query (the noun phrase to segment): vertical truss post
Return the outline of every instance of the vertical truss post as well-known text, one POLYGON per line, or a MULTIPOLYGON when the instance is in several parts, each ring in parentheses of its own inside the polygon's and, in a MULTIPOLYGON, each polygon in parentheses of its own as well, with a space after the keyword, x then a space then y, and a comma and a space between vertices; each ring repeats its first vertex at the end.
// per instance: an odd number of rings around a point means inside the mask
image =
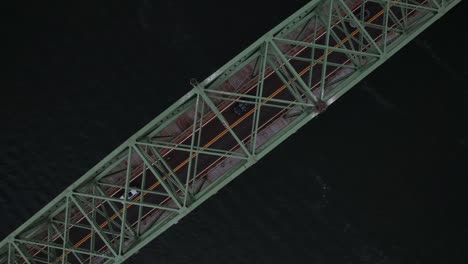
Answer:
MULTIPOLYGON (((202 99, 201 103, 200 116, 199 121, 199 125, 197 139, 197 148, 200 148, 201 142, 202 129, 203 125, 203 121, 205 109, 205 104, 202 99)), ((191 193, 194 193, 195 191, 195 181, 197 176, 198 166, 198 162, 199 156, 197 153, 194 158, 193 179, 191 191, 191 193)), ((195 136, 195 134, 192 135, 195 136)))
POLYGON ((325 92, 325 81, 327 74, 327 66, 329 51, 330 36, 333 29, 331 28, 331 24, 332 16, 333 12, 334 0, 330 0, 329 3, 329 11, 326 23, 327 32, 326 33, 325 44, 324 57, 322 65, 321 81, 320 86, 320 101, 323 101, 325 92))
MULTIPOLYGON (((189 164, 188 162, 186 181, 184 191, 184 196, 183 207, 186 207, 189 194, 189 186, 192 168, 194 151, 195 143, 195 138, 198 121, 199 106, 200 102, 200 95, 198 94, 197 93, 196 98, 194 114, 192 132, 191 142, 190 146, 189 155, 189 164)), ((203 115, 199 118, 203 119, 203 115)), ((202 128, 203 127, 198 128, 201 130, 202 128)))
POLYGON ((400 9, 401 14, 402 12, 403 24, 404 28, 403 29, 405 33, 408 29, 407 16, 407 8, 405 8, 401 5, 399 5, 400 9))
MULTIPOLYGON (((51 232, 53 224, 51 220, 50 223, 47 228, 47 244, 50 244, 52 242, 51 239, 51 232)), ((52 261, 52 254, 51 247, 47 247, 47 261, 50 262, 52 261)))
MULTIPOLYGON (((360 34, 359 36, 359 40, 358 44, 359 48, 359 51, 363 51, 366 47, 366 46, 364 43, 364 34, 360 34)), ((365 14, 365 6, 366 2, 363 2, 363 6, 361 6, 360 14, 361 20, 364 20, 365 14)), ((358 59, 359 57, 360 64, 362 64, 364 60, 365 60, 363 56, 359 56, 358 59)), ((352 33, 357 32, 355 33, 359 32, 359 28, 352 33)))
POLYGON ((261 67, 259 63, 260 59, 261 59, 259 55, 255 60, 255 64, 254 65, 253 70, 250 76, 252 78, 256 75, 259 70, 260 66, 261 67))
POLYGON ((255 104, 251 136, 251 151, 252 155, 256 155, 256 144, 257 140, 259 123, 261 111, 261 107, 262 103, 260 98, 262 98, 263 93, 264 81, 265 77, 266 67, 268 52, 268 42, 265 42, 263 46, 262 45, 263 50, 263 54, 258 57, 262 60, 262 64, 260 68, 259 78, 257 82, 257 86, 255 104))
MULTIPOLYGON (((147 170, 146 165, 144 162, 143 165, 142 178, 140 188, 142 190, 142 194, 140 196, 140 202, 144 203, 144 199, 145 195, 143 195, 143 190, 146 182, 147 170)), ((136 236, 139 237, 141 233, 141 226, 142 220, 143 206, 139 206, 138 215, 138 219, 136 231, 136 236)), ((145 145, 145 153, 147 147, 145 145)))
POLYGON ((389 12, 390 8, 389 7, 389 2, 386 2, 384 8, 384 22, 383 35, 384 33, 383 42, 383 52, 386 56, 387 51, 388 39, 388 30, 389 12))
POLYGON ((12 257, 13 259, 14 254, 11 252, 13 251, 12 248, 12 243, 14 242, 9 242, 8 245, 8 257, 7 257, 8 259, 7 260, 8 264, 13 264, 12 257))
MULTIPOLYGON (((309 70, 308 79, 308 87, 312 87, 313 68, 316 63, 315 62, 315 53, 316 49, 315 45, 312 45, 311 50, 311 59, 309 67, 308 65, 309 70)), ((318 24, 318 17, 317 15, 313 16, 315 17, 313 35, 311 43, 315 43, 315 42, 317 38, 318 24)))
POLYGON ((123 253, 124 236, 125 232, 128 204, 127 204, 129 188, 131 171, 131 164, 132 148, 128 148, 128 152, 127 167, 125 178, 125 190, 123 208, 121 223, 120 238, 118 250, 118 255, 122 255, 123 253))
MULTIPOLYGON (((91 228, 90 233, 90 252, 92 252, 93 251, 95 247, 96 234, 91 228)), ((92 197, 92 202, 93 208, 96 208, 97 206, 95 197, 92 197)), ((93 219, 96 219, 96 214, 97 214, 96 210, 93 210, 91 214, 93 219)), ((99 188, 95 185, 93 185, 93 195, 96 195, 96 190, 99 188)), ((90 255, 89 260, 89 264, 91 264, 94 257, 95 256, 90 255)))
POLYGON ((68 252, 66 252, 67 243, 68 239, 69 232, 70 218, 71 218, 70 213, 70 199, 68 195, 66 198, 65 216, 64 233, 62 249, 62 264, 65 264, 67 261, 68 252))

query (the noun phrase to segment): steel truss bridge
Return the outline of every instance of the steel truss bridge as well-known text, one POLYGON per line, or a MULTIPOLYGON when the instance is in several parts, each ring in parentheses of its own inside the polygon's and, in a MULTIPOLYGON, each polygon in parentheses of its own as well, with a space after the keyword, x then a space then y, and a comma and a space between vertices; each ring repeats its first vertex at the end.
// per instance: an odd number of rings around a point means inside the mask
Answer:
POLYGON ((122 144, 0 243, 0 263, 82 263, 121 263, 186 215, 320 113, 371 72, 462 0, 312 0, 202 82, 191 81, 193 89, 122 144))

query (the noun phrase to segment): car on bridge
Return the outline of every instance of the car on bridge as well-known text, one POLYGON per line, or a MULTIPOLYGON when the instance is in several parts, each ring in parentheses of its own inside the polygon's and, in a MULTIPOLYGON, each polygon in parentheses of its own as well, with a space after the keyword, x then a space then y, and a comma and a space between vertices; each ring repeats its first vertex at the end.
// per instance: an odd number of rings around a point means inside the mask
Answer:
MULTIPOLYGON (((140 194, 140 192, 133 188, 132 188, 130 189, 129 190, 127 196, 127 201, 131 201, 132 200, 140 194)), ((125 193, 123 193, 120 197, 121 200, 125 200, 125 193)), ((122 202, 123 204, 123 201, 122 202)))
POLYGON ((233 108, 234 113, 238 116, 241 116, 246 112, 252 108, 254 102, 250 103, 246 103, 249 101, 255 101, 253 100, 254 99, 241 97, 239 100, 241 102, 236 102, 236 103, 233 108))

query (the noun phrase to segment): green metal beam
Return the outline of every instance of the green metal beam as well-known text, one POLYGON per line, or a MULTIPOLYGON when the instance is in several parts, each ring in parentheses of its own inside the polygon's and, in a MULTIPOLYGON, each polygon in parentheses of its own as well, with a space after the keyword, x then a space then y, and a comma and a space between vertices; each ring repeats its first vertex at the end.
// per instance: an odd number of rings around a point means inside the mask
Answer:
MULTIPOLYGON (((58 244, 54 243, 46 243, 42 241, 28 240, 15 239, 15 243, 20 243, 26 246, 27 245, 34 245, 51 248, 53 249, 62 250, 62 246, 58 244)), ((114 257, 110 256, 101 254, 91 251, 87 251, 82 249, 76 248, 68 248, 65 250, 79 254, 94 256, 102 258, 106 258, 111 259, 114 257)), ((51 263, 57 263, 57 261, 51 261, 51 263)))
POLYGON ((380 8, 369 21, 364 21, 361 8, 360 19, 354 13, 364 1, 332 0, 312 0, 207 78, 122 144, 22 225, 0 242, 0 263, 121 263, 201 204, 320 113, 320 109, 311 108, 322 101, 327 105, 331 104, 457 4, 460 0, 429 1, 367 0, 366 5, 373 4, 380 8), (236 120, 228 120, 226 113, 234 103, 245 102, 248 98, 253 107, 236 120), (224 125, 222 132, 211 140, 201 141, 203 135, 217 119, 224 125), (180 134, 191 138, 183 143, 172 130, 180 117, 188 118, 188 125, 180 128, 180 134), (168 154, 187 152, 189 157, 177 166, 168 162, 168 154), (200 167, 200 154, 215 156, 216 160, 208 167, 200 167), (142 181, 136 198, 129 199, 128 194, 134 180, 142 181), (230 134, 235 140, 236 146, 212 145, 230 134), (268 106, 278 112, 270 119, 262 118, 262 107, 268 106), (251 117, 250 131, 239 131, 238 124, 251 117), (267 78, 276 78, 282 87, 267 87, 267 78), (277 96, 287 88, 294 99, 286 100, 277 96), (353 33, 345 27, 351 22, 357 26, 353 33), (382 25, 372 24, 372 20, 383 17, 382 25), (240 85, 235 87, 228 82, 240 80, 240 85), (274 134, 260 133, 274 127, 274 134), (78 235, 82 235, 81 241, 70 242, 78 235), (153 181, 152 186, 145 186, 145 181, 153 181), (347 36, 342 40, 338 39, 341 33, 347 36), (298 65, 309 65, 298 71, 298 65), (362 58, 362 62, 356 63, 356 58, 362 58), (118 198, 123 191, 124 200, 118 198), (209 171, 209 181, 204 178, 209 171), (146 177, 149 172, 155 177, 146 177), (143 213, 143 208, 147 208, 148 213, 143 213), (131 211, 132 206, 139 209, 131 211), (106 209, 107 204, 112 210, 106 209))
POLYGON ((232 136, 237 142, 244 153, 246 155, 251 158, 251 154, 243 142, 239 139, 238 135, 234 132, 230 124, 229 123, 211 99, 207 94, 202 86, 197 86, 198 93, 203 100, 220 121, 226 128, 232 136))

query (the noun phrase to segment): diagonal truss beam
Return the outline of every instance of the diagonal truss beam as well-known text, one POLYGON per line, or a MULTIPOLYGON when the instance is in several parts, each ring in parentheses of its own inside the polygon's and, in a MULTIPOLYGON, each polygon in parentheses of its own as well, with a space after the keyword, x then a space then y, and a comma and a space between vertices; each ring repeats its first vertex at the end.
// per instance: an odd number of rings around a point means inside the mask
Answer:
POLYGON ((94 231, 102 240, 115 257, 119 255, 115 249, 115 246, 110 242, 106 236, 102 231, 98 223, 88 215, 88 213, 86 209, 82 207, 81 203, 73 196, 70 196, 70 199, 81 212, 90 224, 94 229, 94 231))
MULTIPOLYGON (((62 250, 63 254, 62 252, 63 255, 67 255, 67 253, 71 251, 66 250, 69 248, 73 248, 72 247, 69 241, 65 236, 61 234, 61 232, 57 226, 52 222, 50 225, 59 236, 64 242, 64 246, 65 245, 62 250)), ((84 258, 83 260, 81 256, 80 257, 76 251, 72 251, 70 252, 72 253, 80 263, 81 264, 85 263, 84 262, 84 258)), ((64 222, 64 226, 70 227, 70 224, 66 225, 64 222)), ((65 259, 64 257, 63 259, 65 259)))
POLYGON ((365 28, 362 24, 362 22, 357 18, 349 7, 344 1, 345 0, 335 0, 340 3, 342 4, 337 6, 341 7, 344 11, 345 11, 346 15, 350 17, 356 24, 357 28, 358 28, 362 35, 364 35, 366 39, 379 54, 383 54, 380 46, 376 43, 374 39, 365 28))
POLYGON ((15 249, 20 255, 24 261, 28 264, 33 264, 33 262, 31 260, 30 256, 26 256, 29 255, 21 249, 18 244, 13 242, 12 244, 15 249))
MULTIPOLYGON (((302 89, 294 82, 294 78, 290 78, 289 73, 282 67, 275 64, 271 59, 267 57, 266 60, 267 64, 271 67, 278 77, 290 92, 293 96, 295 100, 283 106, 278 107, 288 108, 290 104, 291 105, 298 105, 302 108, 310 106, 311 108, 314 104, 306 102, 305 98, 303 99, 300 92, 302 89)), ((278 106, 267 103, 272 99, 279 103, 285 103, 284 100, 280 100, 272 98, 265 98, 263 97, 261 101, 260 105, 265 106, 274 107, 278 106)))
POLYGON ((277 45, 272 41, 270 41, 269 44, 271 46, 274 53, 284 64, 294 76, 294 80, 297 81, 302 89, 302 93, 303 91, 315 106, 316 105, 318 101, 317 97, 312 93, 310 89, 307 85, 299 75, 299 74, 290 63, 286 58, 277 45))
MULTIPOLYGON (((330 0, 312 0, 306 5, 258 40, 191 90, 162 113, 133 135, 0 243, 0 263, 67 263, 75 261, 81 262, 84 255, 91 256, 82 263, 121 263, 201 204, 316 116, 318 112, 307 112, 300 109, 319 103, 321 98, 328 105, 335 101, 419 34, 455 6, 461 0, 404 0, 367 0, 363 1, 333 0, 334 6, 332 19, 326 22, 331 10, 330 0), (242 131, 229 125, 224 111, 230 107, 233 101, 239 102, 249 97, 255 101, 255 108, 243 114, 244 119, 252 115, 252 131, 242 131), (202 130, 207 131, 210 120, 219 120, 225 125, 222 133, 233 135, 237 146, 224 148, 218 143, 216 148, 201 144, 202 130), (158 148, 189 152, 187 178, 178 177, 167 160, 158 148), (325 55, 317 59, 316 52, 349 54, 344 58, 361 57, 369 58, 360 64, 347 67, 350 63, 336 56, 327 60, 325 55), (130 181, 142 181, 139 190, 141 194, 133 200, 126 195, 123 202, 118 197, 122 191, 129 191, 130 181), (179 128, 183 137, 192 137, 186 145, 180 144, 173 125, 182 117, 189 121, 188 127, 179 128), (364 4, 378 7, 369 21, 363 21, 362 8, 360 19, 353 13, 364 4), (201 160, 200 153, 219 157, 208 167, 197 167, 201 160), (98 222, 109 214, 121 227, 103 228, 110 221, 98 222), (316 89, 326 77, 327 83, 322 89, 320 98, 314 98, 310 88, 316 89), (277 96, 286 88, 293 92, 294 100, 289 101, 277 96), (71 234, 75 238, 80 228, 86 233, 79 243, 71 245, 71 234), (277 114, 267 122, 260 115, 275 110, 277 114), (336 46, 342 33, 349 36, 343 42, 353 42, 336 46), (123 204, 122 210, 115 205, 111 210, 99 207, 106 203, 110 205, 123 204), (344 22, 356 24, 354 32, 347 31, 344 22), (231 102, 221 102, 223 107, 215 106, 215 98, 231 102), (147 191, 144 184, 145 179, 154 183, 147 191), (295 82, 291 86, 270 87, 279 83, 289 84, 295 82), (69 258, 57 256, 58 252, 69 253, 69 258), (131 207, 138 207, 135 214, 129 214, 131 207), (334 69, 326 73, 319 71, 328 67, 334 69), (265 106, 273 106, 267 111, 259 111, 265 106), (382 25, 373 25, 373 21, 383 21, 382 25), (151 200, 150 193, 160 195, 151 200), (102 251, 96 250, 95 246, 103 246, 102 251), (127 234, 128 230, 135 231, 135 235, 127 234), (85 248, 78 247, 86 240, 85 248), (271 124, 278 125, 274 131, 271 124), (124 181, 126 186, 118 185, 124 181), (210 111, 204 111, 205 105, 210 111), (275 78, 272 82, 265 80, 275 78)), ((202 132, 204 138, 210 136, 202 132)))
MULTIPOLYGON (((153 154, 155 154, 158 159, 158 160, 162 165, 164 169, 160 171, 167 171, 170 176, 173 176, 167 178, 175 185, 173 186, 179 190, 183 189, 183 184, 175 173, 174 169, 168 164, 166 160, 153 145, 148 145, 149 149, 151 150, 153 154)), ((156 166, 160 163, 156 162, 156 166)))
POLYGON ((139 145, 135 145, 134 148, 136 152, 141 158, 146 165, 147 167, 157 179, 162 186, 175 203, 176 204, 178 208, 182 208, 182 204, 179 197, 176 193, 168 184, 166 180, 169 175, 165 176, 160 175, 160 173, 153 167, 153 163, 151 162, 149 157, 146 153, 142 152, 138 146, 139 145))
MULTIPOLYGON (((125 219, 125 217, 121 215, 120 210, 112 203, 108 202, 108 204, 111 208, 114 213, 121 222, 125 223, 125 227, 131 232, 131 236, 135 237, 136 236, 136 232, 135 231, 131 226, 125 219)), ((106 199, 109 197, 102 189, 99 185, 100 184, 96 183, 95 188, 100 194, 100 196, 106 197, 105 200, 110 201, 110 200, 106 199)), ((110 186, 114 186, 116 185, 101 183, 100 185, 103 186, 105 185, 110 186)), ((93 199, 97 198, 97 196, 96 197, 92 197, 93 199)), ((128 184, 128 177, 126 181, 128 184)), ((97 208, 95 210, 97 213, 97 208)), ((128 192, 128 190, 124 191, 127 192, 128 192)), ((129 202, 127 201, 126 201, 127 203, 129 202)))
POLYGON ((205 89, 198 85, 197 90, 197 91, 200 96, 203 100, 208 106, 215 114, 216 116, 226 128, 233 137, 243 151, 249 158, 253 156, 252 155, 246 146, 239 138, 235 132, 234 132, 229 123, 218 109, 211 99, 208 96, 205 91, 205 89))

